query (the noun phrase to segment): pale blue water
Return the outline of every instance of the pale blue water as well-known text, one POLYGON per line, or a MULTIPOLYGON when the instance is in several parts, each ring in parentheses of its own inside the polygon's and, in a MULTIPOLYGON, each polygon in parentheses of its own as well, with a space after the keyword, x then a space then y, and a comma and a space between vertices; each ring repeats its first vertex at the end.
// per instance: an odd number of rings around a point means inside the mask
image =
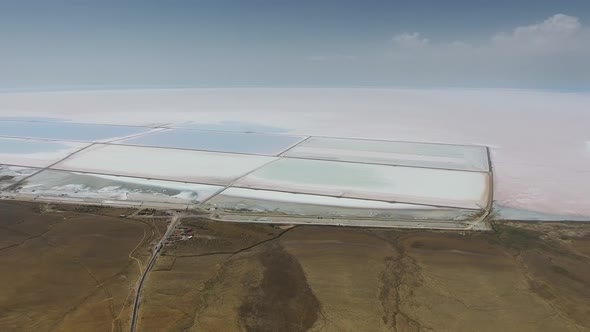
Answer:
POLYGON ((90 124, 63 123, 55 122, 31 122, 9 121, 0 121, 0 136, 25 137, 49 139, 85 141, 95 141, 104 140, 147 132, 151 129, 150 128, 90 124))
POLYGON ((566 215, 554 214, 546 213, 523 209, 502 206, 498 204, 494 204, 494 214, 497 219, 504 220, 527 221, 569 221, 586 222, 590 222, 590 216, 578 216, 566 215))
POLYGON ((20 117, 22 116, 0 116, 0 121, 28 121, 35 122, 33 121, 51 122, 63 122, 68 120, 60 118, 54 117, 34 117, 26 116, 20 117))
POLYGON ((246 153, 268 155, 276 155, 287 149, 296 143, 303 139, 303 137, 286 135, 277 135, 207 131, 195 130, 183 130, 179 129, 170 131, 158 132, 123 141, 120 143, 129 144, 199 150, 215 151, 233 153, 246 153))
POLYGON ((352 164, 348 163, 310 160, 290 159, 283 159, 269 164, 255 172, 254 175, 265 179, 269 181, 274 181, 294 183, 301 185, 308 185, 312 187, 332 186, 354 188, 382 188, 387 186, 382 176, 371 171, 374 165, 352 164))
POLYGON ((277 127, 253 123, 236 121, 223 121, 216 123, 202 123, 188 122, 174 126, 180 128, 195 129, 212 130, 225 131, 237 132, 260 133, 286 133, 290 130, 283 128, 277 127))
POLYGON ((0 153, 5 154, 24 154, 57 151, 69 148, 72 146, 59 142, 39 141, 28 140, 6 139, 0 138, 0 153))

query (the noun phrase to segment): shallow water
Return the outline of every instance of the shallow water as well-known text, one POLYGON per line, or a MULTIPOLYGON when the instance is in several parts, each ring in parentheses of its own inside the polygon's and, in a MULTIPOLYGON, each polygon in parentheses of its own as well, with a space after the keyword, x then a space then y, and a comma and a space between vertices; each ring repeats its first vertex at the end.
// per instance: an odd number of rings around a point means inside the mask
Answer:
POLYGON ((69 144, 61 142, 38 141, 32 140, 9 139, 5 138, 0 138, 0 154, 28 154, 37 153, 52 152, 67 149, 71 147, 69 144))
POLYGON ((304 137, 299 136, 279 135, 271 135, 247 133, 239 133, 208 131, 193 130, 172 130, 168 131, 157 132, 130 139, 121 141, 119 143, 148 146, 176 148, 237 153, 261 154, 266 155, 277 155, 303 139, 304 137))
POLYGON ((488 179, 487 173, 379 165, 285 158, 271 163, 236 181, 235 186, 242 187, 352 198, 381 200, 420 204, 427 204, 477 209, 485 207, 487 203, 488 179))
POLYGON ((317 159, 346 161, 424 167, 479 171, 489 171, 486 147, 436 144, 429 144, 405 142, 348 139, 336 138, 312 137, 303 142, 287 152, 285 156, 317 159))
POLYGON ((0 138, 0 164, 16 165, 30 167, 45 167, 50 165, 87 146, 89 143, 73 142, 39 141, 37 140, 22 139, 0 138))
POLYGON ((141 133, 150 132, 149 128, 125 126, 116 126, 89 124, 46 122, 31 122, 9 121, 0 121, 0 136, 25 137, 48 139, 84 141, 99 141, 113 139, 141 133))
POLYGON ((173 127, 180 128, 200 129, 209 130, 229 131, 233 132, 256 133, 288 133, 289 129, 261 124, 252 122, 232 121, 222 121, 214 123, 209 123, 189 122, 173 125, 173 127))

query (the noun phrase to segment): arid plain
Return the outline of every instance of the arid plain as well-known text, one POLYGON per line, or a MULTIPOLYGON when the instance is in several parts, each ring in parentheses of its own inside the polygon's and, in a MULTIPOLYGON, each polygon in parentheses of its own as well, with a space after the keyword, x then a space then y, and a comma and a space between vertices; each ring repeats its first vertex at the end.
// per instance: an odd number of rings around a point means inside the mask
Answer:
POLYGON ((58 206, 15 202, 0 202, 0 264, 2 268, 0 274, 0 331, 128 331, 130 311, 137 279, 144 264, 151 256, 151 243, 157 242, 162 226, 166 226, 165 222, 143 219, 122 218, 118 216, 132 214, 133 210, 86 207, 62 205, 58 206))
MULTIPOLYGON (((143 288, 138 324, 138 331, 517 331, 590 331, 590 223, 517 223, 495 222, 493 232, 471 233, 348 228, 317 226, 286 226, 214 222, 197 216, 181 218, 181 225, 193 235, 167 244, 163 249, 143 288)), ((125 331, 129 329, 129 321, 137 279, 166 226, 166 216, 148 217, 132 210, 1 202, 0 210, 0 331, 125 331)))

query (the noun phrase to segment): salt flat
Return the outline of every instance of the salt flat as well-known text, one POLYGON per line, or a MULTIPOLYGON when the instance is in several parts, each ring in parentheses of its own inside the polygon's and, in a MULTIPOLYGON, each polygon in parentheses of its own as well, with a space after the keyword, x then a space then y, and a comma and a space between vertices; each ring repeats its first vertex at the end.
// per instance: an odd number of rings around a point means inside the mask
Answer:
MULTIPOLYGON (((365 224, 372 225, 377 224, 376 220, 386 220, 382 224, 398 227, 402 224, 400 220, 408 220, 415 227, 425 220, 432 222, 438 219, 452 225, 452 221, 466 221, 474 219, 480 212, 455 208, 439 208, 431 206, 387 202, 302 194, 240 188, 228 188, 207 202, 204 207, 209 210, 215 209, 215 213, 231 214, 220 218, 237 220, 240 216, 248 216, 240 220, 251 220, 253 215, 268 216, 275 216, 278 221, 290 216, 302 218, 309 217, 310 223, 319 224, 341 224, 347 220, 361 218, 366 219, 365 224)), ((273 220, 269 218, 265 220, 273 220)))
POLYGON ((500 89, 203 89, 92 91, 32 93, 0 93, 0 117, 13 118, 55 118, 88 123, 135 124, 149 125, 158 124, 177 127, 238 131, 254 131, 307 135, 483 145, 490 146, 495 178, 494 199, 503 206, 567 216, 590 216, 590 206, 587 202, 590 185, 590 154, 588 133, 590 94, 500 89))
POLYGON ((0 138, 0 163, 4 164, 31 167, 46 167, 54 163, 89 145, 84 143, 79 143, 59 141, 48 141, 21 139, 4 138, 0 138))
POLYGON ((2 190, 9 187, 23 179, 34 174, 39 170, 35 168, 12 166, 0 165, 0 190, 2 190))
POLYGON ((454 171, 435 169, 417 168, 311 160, 285 158, 267 165, 237 180, 235 186, 242 187, 313 194, 326 195, 338 197, 381 200, 405 203, 421 204, 474 209, 486 208, 488 199, 488 173, 454 171))
POLYGON ((15 192, 20 195, 24 195, 51 198, 77 198, 94 203, 100 203, 106 200, 127 201, 146 203, 196 204, 207 199, 224 187, 197 184, 126 177, 52 170, 48 169, 41 172, 25 180, 15 192))
POLYGON ((286 152, 285 156, 303 158, 344 161, 409 166, 488 172, 489 168, 486 148, 479 146, 470 146, 435 144, 371 140, 361 140, 341 138, 311 137, 286 152))
POLYGON ((86 150, 54 166, 53 169, 113 175, 118 175, 143 178, 198 183, 227 185, 237 178, 275 159, 271 157, 214 153, 210 152, 177 150, 143 147, 111 145, 94 145, 86 150))

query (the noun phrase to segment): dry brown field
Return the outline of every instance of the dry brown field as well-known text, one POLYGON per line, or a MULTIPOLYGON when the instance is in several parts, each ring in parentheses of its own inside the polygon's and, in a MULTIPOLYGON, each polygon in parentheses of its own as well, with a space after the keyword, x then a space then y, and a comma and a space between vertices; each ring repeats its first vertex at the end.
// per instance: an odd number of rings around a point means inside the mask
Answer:
MULTIPOLYGON (((590 223, 494 223, 494 232, 476 233, 347 228, 319 226, 288 226, 214 222, 203 218, 189 217, 181 219, 182 226, 191 229, 192 238, 168 242, 144 284, 137 331, 516 331, 590 331, 590 223)), ((134 215, 132 210, 0 202, 0 331, 127 331, 136 282, 153 246, 166 229, 166 218, 134 215)))
POLYGON ((159 232, 166 224, 165 220, 152 221, 123 218, 118 216, 130 214, 131 210, 64 205, 60 206, 19 202, 0 202, 0 331, 128 331, 130 312, 137 279, 144 263, 149 259, 152 244, 157 242, 159 232))
POLYGON ((183 224, 193 229, 195 236, 190 240, 174 243, 166 248, 146 283, 139 321, 140 331, 465 331, 590 331, 590 224, 555 223, 538 224, 516 223, 495 224, 495 232, 479 233, 385 230, 307 226, 284 228, 267 225, 218 223, 196 218, 183 220, 183 224))

